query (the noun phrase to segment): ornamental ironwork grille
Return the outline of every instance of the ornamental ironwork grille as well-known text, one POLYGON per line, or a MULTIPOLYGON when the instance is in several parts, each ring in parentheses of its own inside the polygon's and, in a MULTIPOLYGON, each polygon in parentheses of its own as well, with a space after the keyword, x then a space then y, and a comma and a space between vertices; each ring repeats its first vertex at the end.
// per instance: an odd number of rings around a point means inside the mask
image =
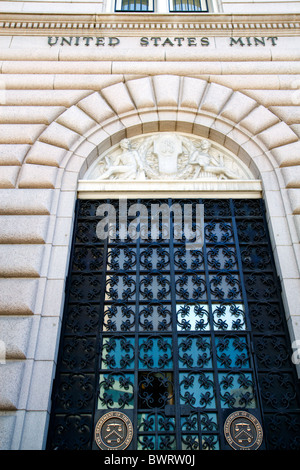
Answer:
MULTIPOLYGON (((104 200, 78 200, 76 210, 74 237, 68 278, 60 347, 52 398, 52 408, 48 438, 48 449, 94 449, 94 424, 109 410, 121 411, 129 416, 133 423, 134 433, 129 449, 146 450, 182 450, 231 449, 224 437, 224 420, 235 410, 246 410, 256 416, 263 426, 264 437, 261 449, 300 449, 300 429, 299 386, 295 371, 281 298, 280 285, 275 269, 262 200, 167 200, 140 200, 147 208, 152 203, 204 204, 205 223, 203 248, 187 250, 184 239, 174 238, 173 229, 169 240, 162 236, 164 229, 162 221, 159 239, 143 238, 120 240, 118 223, 116 227, 116 239, 99 240, 95 232, 100 219, 96 214, 97 208, 104 200)), ((111 200, 114 206, 117 212, 119 200, 111 200)), ((128 206, 138 201, 127 200, 128 206)))

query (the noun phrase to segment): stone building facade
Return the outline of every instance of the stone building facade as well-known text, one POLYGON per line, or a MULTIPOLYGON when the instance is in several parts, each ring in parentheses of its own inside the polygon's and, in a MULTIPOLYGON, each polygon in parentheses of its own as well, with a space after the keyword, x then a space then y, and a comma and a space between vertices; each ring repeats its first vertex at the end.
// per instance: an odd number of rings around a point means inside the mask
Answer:
POLYGON ((299 369, 300 319, 299 295, 300 224, 300 2, 248 2, 211 0, 207 5, 207 12, 169 11, 169 2, 153 2, 153 12, 115 11, 115 1, 92 2, 0 1, 0 195, 0 353, 0 449, 46 449, 52 401, 51 396, 57 361, 74 224, 75 200, 142 198, 264 199, 266 216, 277 273, 279 277, 293 363, 299 369), (155 177, 99 178, 94 173, 97 164, 118 149, 121 141, 128 138, 132 145, 166 134, 196 144, 205 138, 228 162, 227 169, 239 164, 242 172, 239 177, 182 178, 172 174, 172 178, 155 177))

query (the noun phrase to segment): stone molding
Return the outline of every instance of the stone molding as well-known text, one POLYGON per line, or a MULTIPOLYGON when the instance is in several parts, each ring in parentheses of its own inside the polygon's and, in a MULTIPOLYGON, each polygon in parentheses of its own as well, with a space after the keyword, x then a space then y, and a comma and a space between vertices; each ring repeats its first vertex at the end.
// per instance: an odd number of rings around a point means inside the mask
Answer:
POLYGON ((220 36, 228 35, 237 36, 241 35, 250 36, 271 34, 275 36, 289 35, 294 36, 299 35, 300 29, 300 14, 248 14, 202 14, 198 16, 193 14, 172 15, 150 14, 95 14, 91 15, 73 14, 33 14, 11 13, 0 13, 0 32, 3 36, 8 34, 21 35, 27 33, 38 35, 51 35, 56 34, 67 35, 75 33, 81 34, 88 33, 110 34, 122 36, 137 36, 151 31, 151 34, 169 34, 181 32, 187 34, 201 33, 201 35, 220 36))
POLYGON ((99 194, 105 192, 105 197, 113 199, 118 199, 121 193, 123 197, 132 198, 155 197, 159 198, 168 197, 176 198, 180 195, 187 198, 197 198, 200 192, 204 198, 251 198, 253 199, 262 197, 262 185, 260 180, 225 181, 203 182, 189 182, 175 181, 161 182, 153 181, 147 182, 146 186, 144 182, 130 182, 130 189, 127 181, 116 181, 104 182, 83 180, 78 182, 78 197, 81 199, 94 199, 99 198, 99 194))

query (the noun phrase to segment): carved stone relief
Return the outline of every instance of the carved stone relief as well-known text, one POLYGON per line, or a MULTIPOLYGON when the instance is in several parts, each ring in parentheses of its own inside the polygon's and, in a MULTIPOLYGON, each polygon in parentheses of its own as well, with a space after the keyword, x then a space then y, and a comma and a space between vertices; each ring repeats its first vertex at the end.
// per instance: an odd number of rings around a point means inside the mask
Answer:
POLYGON ((122 140, 119 144, 100 156, 84 177, 88 180, 194 180, 249 180, 254 179, 248 168, 236 157, 230 152, 217 144, 205 139, 177 133, 157 133, 151 135, 122 140))

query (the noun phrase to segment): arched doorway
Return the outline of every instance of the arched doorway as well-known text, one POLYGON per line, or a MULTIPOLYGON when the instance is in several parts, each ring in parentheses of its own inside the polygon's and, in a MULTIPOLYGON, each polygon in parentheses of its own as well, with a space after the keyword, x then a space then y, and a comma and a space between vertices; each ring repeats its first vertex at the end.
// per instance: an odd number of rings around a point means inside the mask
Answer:
POLYGON ((216 144, 186 135, 164 133, 139 138, 116 146, 100 156, 80 186, 91 193, 104 184, 108 191, 77 201, 75 226, 67 287, 64 317, 48 440, 48 448, 71 449, 191 450, 246 448, 299 448, 299 399, 280 293, 280 285, 276 272, 263 204, 256 181, 247 168, 230 153, 216 144), (185 208, 192 228, 199 227, 202 235, 195 246, 185 238, 185 208), (203 208, 204 220, 196 218, 198 206, 203 208), (240 197, 231 197, 236 189, 240 197))

